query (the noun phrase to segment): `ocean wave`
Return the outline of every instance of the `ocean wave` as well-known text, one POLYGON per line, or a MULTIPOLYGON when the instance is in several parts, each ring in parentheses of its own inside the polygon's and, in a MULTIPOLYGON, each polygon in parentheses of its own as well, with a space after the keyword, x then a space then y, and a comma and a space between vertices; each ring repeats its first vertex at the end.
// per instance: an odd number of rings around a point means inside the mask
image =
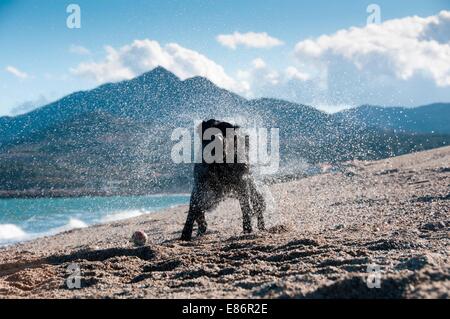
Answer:
POLYGON ((74 218, 70 218, 68 223, 62 226, 51 229, 47 232, 46 231, 46 235, 51 235, 67 231, 74 229, 76 229, 88 227, 88 224, 87 224, 81 220, 74 218))
POLYGON ((84 210, 82 205, 72 203, 71 206, 67 203, 61 208, 59 204, 54 207, 50 204, 37 210, 35 214, 28 213, 19 205, 15 208, 13 204, 10 211, 17 211, 17 218, 13 218, 14 214, 9 220, 5 220, 0 223, 0 247, 49 236, 79 228, 84 228, 93 225, 115 222, 137 217, 142 215, 149 214, 164 209, 176 207, 185 203, 184 197, 180 199, 174 198, 172 203, 171 197, 166 201, 165 196, 159 195, 162 199, 152 200, 148 203, 144 202, 146 206, 142 207, 143 203, 141 198, 138 199, 139 207, 116 207, 112 209, 105 203, 103 207, 95 201, 93 203, 97 205, 88 205, 90 202, 85 203, 85 199, 81 202, 87 206, 84 210), (20 215, 23 209, 24 215, 20 215))
POLYGON ((88 227, 88 224, 87 224, 81 220, 74 218, 70 218, 68 222, 62 226, 56 227, 44 232, 40 232, 28 233, 18 226, 13 224, 0 224, 0 247, 3 246, 20 242, 34 239, 47 236, 51 236, 60 233, 74 229, 76 229, 88 227))
POLYGON ((114 212, 112 213, 102 217, 100 221, 101 223, 105 223, 123 220, 143 215, 150 212, 148 212, 141 210, 124 210, 126 211, 122 211, 114 212))
POLYGON ((19 240, 24 238, 28 235, 21 228, 13 224, 0 224, 0 241, 4 241, 19 240))

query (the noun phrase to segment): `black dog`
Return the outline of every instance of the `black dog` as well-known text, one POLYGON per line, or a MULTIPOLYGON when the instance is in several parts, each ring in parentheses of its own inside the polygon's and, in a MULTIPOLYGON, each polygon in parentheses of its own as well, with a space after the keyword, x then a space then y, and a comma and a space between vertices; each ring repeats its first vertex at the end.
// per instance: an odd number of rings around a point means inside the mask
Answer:
MULTIPOLYGON (((205 218, 205 212, 213 209, 226 197, 234 197, 238 199, 240 204, 243 216, 243 227, 244 233, 252 233, 251 216, 256 215, 259 229, 265 230, 263 214, 266 208, 265 200, 261 193, 258 191, 254 180, 250 174, 249 166, 247 162, 238 162, 237 151, 237 137, 233 135, 234 141, 234 159, 231 164, 226 161, 226 157, 228 153, 224 151, 223 163, 214 162, 209 164, 203 158, 202 163, 195 164, 194 171, 194 187, 191 195, 190 206, 186 222, 181 237, 182 240, 191 240, 194 222, 198 223, 198 235, 204 234, 207 229, 207 224, 205 218)), ((218 138, 226 144, 227 138, 227 129, 239 130, 239 126, 234 126, 229 123, 213 120, 209 120, 201 124, 201 138, 207 129, 212 128, 220 130, 220 136, 215 135, 213 139, 218 138)), ((202 151, 209 142, 203 141, 202 147, 202 151)), ((248 150, 248 144, 246 140, 244 149, 248 150)))

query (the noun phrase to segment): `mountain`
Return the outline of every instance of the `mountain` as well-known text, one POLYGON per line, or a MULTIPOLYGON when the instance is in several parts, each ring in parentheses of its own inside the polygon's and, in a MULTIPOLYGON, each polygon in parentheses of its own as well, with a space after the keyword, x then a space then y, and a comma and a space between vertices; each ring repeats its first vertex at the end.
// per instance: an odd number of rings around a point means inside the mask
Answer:
POLYGON ((362 123, 366 123, 379 128, 406 132, 435 133, 450 134, 450 103, 437 103, 429 105, 413 108, 393 107, 362 106, 340 112, 335 116, 350 119, 362 123))
POLYGON ((72 121, 76 117, 94 112, 101 112, 110 114, 117 117, 131 118, 141 122, 150 121, 166 116, 188 112, 193 115, 200 106, 204 109, 213 110, 219 106, 227 108, 241 104, 245 101, 238 96, 225 90, 220 89, 208 80, 199 77, 182 81, 173 74, 160 66, 152 71, 144 74, 132 80, 106 84, 90 91, 74 93, 55 102, 26 114, 11 118, 2 118, 4 123, 0 122, 0 144, 13 142, 20 143, 26 141, 37 133, 47 130, 51 127, 72 121))
MULTIPOLYGON (((55 102, 20 116, 0 118, 0 196, 61 196, 123 194, 136 194, 189 191, 192 180, 192 164, 174 164, 170 156, 173 143, 170 138, 175 127, 185 127, 193 131, 194 121, 215 118, 233 121, 243 125, 255 125, 280 128, 281 175, 298 171, 301 163, 338 162, 354 159, 377 159, 445 145, 450 142, 450 134, 444 130, 442 134, 405 130, 395 132, 396 127, 388 126, 371 107, 364 107, 333 115, 327 114, 312 107, 274 99, 248 100, 218 87, 203 77, 194 77, 183 81, 163 68, 159 67, 132 80, 106 84, 92 90, 74 93, 55 102)), ((441 131, 442 123, 434 108, 425 106, 422 112, 430 118, 436 118, 435 132, 441 131)), ((427 125, 434 127, 430 119, 427 125)))

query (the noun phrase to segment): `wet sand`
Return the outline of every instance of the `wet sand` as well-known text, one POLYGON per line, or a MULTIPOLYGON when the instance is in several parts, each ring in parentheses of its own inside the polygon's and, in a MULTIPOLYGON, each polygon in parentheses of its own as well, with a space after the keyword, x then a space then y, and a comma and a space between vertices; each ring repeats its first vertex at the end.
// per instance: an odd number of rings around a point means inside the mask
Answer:
POLYGON ((433 150, 374 162, 357 161, 345 164, 342 170, 288 182, 271 185, 266 190, 269 206, 266 215, 268 230, 250 235, 242 235, 241 215, 237 201, 228 200, 206 216, 210 228, 207 235, 189 242, 178 241, 188 208, 183 206, 127 220, 75 230, 0 249, 0 298, 257 298, 450 298, 450 267, 449 246, 450 224, 450 147, 433 150), (68 289, 67 282, 69 264, 79 266, 81 273, 81 289, 68 289), (136 247, 129 241, 134 230, 144 230, 150 237, 145 247, 136 247), (377 284, 377 277, 381 288, 369 288, 367 282, 377 284))

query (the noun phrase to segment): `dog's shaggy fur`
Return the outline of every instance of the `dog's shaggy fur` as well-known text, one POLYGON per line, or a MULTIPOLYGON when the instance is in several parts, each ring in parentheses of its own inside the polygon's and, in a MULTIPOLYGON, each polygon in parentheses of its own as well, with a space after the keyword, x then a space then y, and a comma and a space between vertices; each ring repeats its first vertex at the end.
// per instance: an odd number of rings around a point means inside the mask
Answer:
MULTIPOLYGON (((213 209, 226 197, 234 197, 238 199, 240 204, 243 216, 243 229, 244 233, 252 233, 252 228, 251 217, 256 215, 258 227, 262 231, 265 227, 263 214, 266 208, 266 204, 264 198, 257 188, 253 177, 251 176, 248 163, 238 163, 235 142, 234 163, 226 163, 226 152, 224 152, 224 158, 223 163, 206 163, 203 159, 202 163, 195 164, 194 171, 194 187, 191 195, 190 206, 186 222, 181 237, 182 240, 190 240, 192 236, 194 222, 198 223, 198 235, 204 234, 207 229, 207 225, 205 217, 205 212, 213 209)), ((220 130, 222 136, 222 140, 226 142, 226 129, 238 129, 239 127, 226 122, 223 122, 211 119, 201 124, 201 137, 208 128, 215 128, 220 130)), ((203 142, 202 151, 208 143, 203 142)))

